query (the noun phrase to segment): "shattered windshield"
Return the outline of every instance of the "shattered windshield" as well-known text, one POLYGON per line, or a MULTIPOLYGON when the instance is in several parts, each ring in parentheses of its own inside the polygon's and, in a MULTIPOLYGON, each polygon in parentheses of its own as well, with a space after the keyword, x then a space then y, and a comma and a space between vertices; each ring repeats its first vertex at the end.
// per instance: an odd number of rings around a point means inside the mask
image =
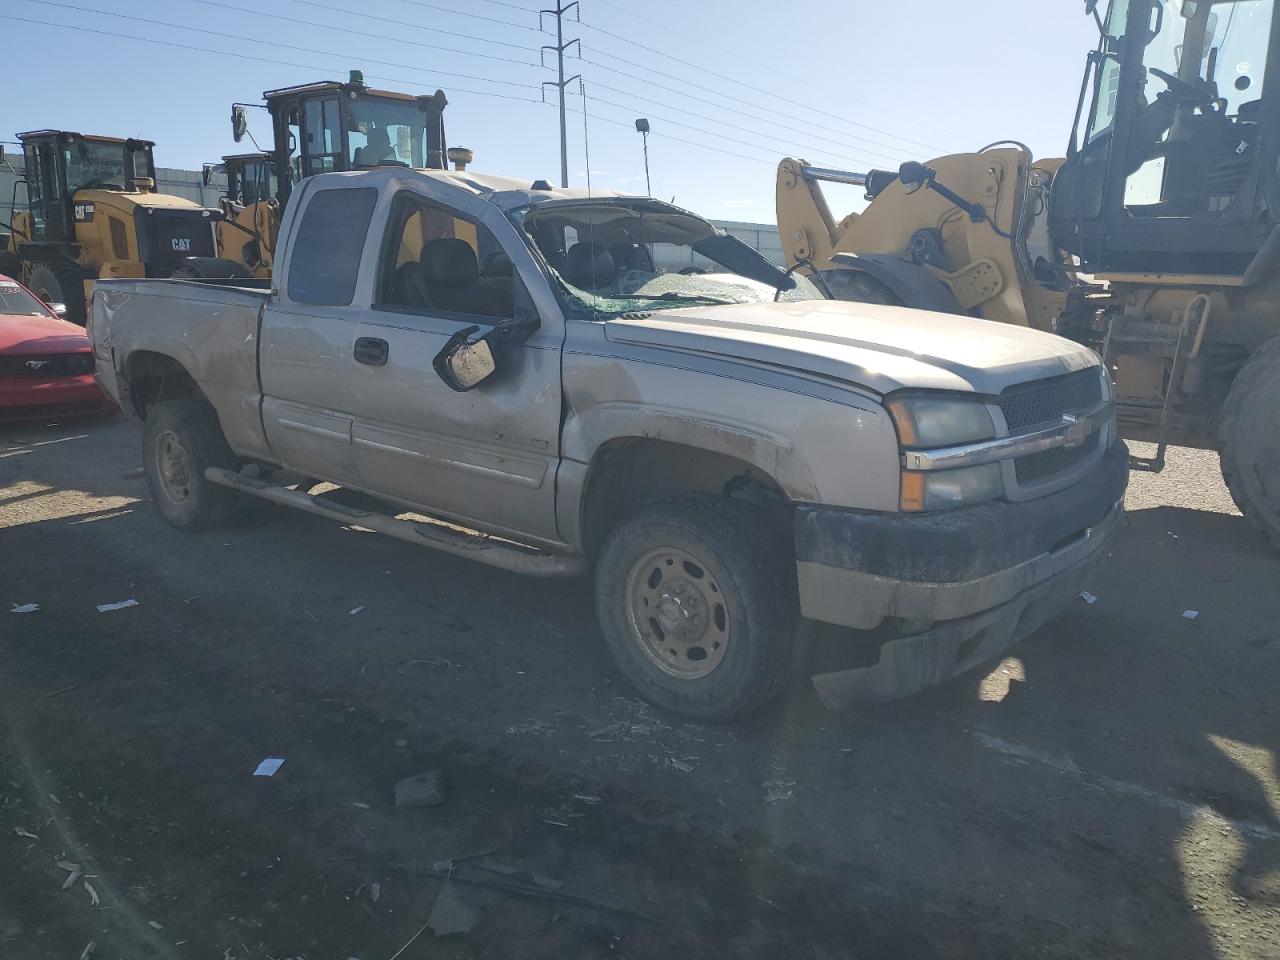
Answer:
POLYGON ((633 312, 647 312, 696 305, 772 302, 779 285, 783 286, 782 301, 822 299, 820 292, 805 278, 794 275, 787 279, 783 270, 749 247, 693 214, 654 200, 638 198, 609 198, 605 199, 549 201, 515 211, 512 218, 521 226, 545 259, 571 307, 579 314, 601 320, 633 312))

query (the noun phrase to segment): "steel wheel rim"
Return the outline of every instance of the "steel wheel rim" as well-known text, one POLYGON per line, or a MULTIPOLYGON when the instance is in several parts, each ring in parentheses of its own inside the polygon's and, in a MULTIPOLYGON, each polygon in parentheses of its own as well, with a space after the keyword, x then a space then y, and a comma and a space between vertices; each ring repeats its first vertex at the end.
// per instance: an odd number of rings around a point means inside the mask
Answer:
POLYGON ((177 437, 172 431, 166 431, 158 437, 156 445, 156 472, 166 496, 173 502, 178 504, 186 502, 191 497, 191 472, 190 459, 186 450, 177 437))
POLYGON ((632 567, 627 577, 625 596, 628 620, 634 639, 648 660, 664 672, 679 679, 694 680, 707 676, 722 663, 729 646, 731 627, 727 602, 715 578, 705 564, 687 551, 673 547, 658 547, 644 554, 632 567))

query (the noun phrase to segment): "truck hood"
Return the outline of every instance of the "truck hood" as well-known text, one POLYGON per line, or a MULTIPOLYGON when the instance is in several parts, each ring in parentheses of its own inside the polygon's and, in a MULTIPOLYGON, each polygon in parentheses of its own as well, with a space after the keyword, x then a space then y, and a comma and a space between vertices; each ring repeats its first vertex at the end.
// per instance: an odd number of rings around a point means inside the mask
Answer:
POLYGON ((681 308, 620 317, 606 322, 606 335, 611 341, 654 346, 736 358, 835 378, 883 394, 904 388, 949 390, 994 396, 1012 384, 1071 372, 1100 362, 1091 350, 1069 340, 1030 329, 954 315, 897 307, 838 301, 817 300, 786 303, 757 303, 681 308))

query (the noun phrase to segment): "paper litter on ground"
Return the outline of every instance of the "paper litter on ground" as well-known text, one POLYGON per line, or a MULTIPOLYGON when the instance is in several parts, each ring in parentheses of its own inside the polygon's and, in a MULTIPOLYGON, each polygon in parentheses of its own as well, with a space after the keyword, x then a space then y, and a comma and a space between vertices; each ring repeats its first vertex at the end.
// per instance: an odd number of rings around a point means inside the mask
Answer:
POLYGON ((1089 604, 1097 603, 1098 597, 1087 591, 1082 591, 1079 595, 1079 597, 1089 604))
POLYGON ((10 612, 20 614, 39 612, 41 608, 38 603, 27 603, 23 604, 16 604, 11 608, 10 612))
POLYGON ((261 761, 255 770, 252 776, 258 776, 271 777, 279 770, 285 761, 285 758, 278 758, 270 757, 261 761))
POLYGON ((110 612, 138 606, 138 603, 134 597, 123 601, 98 605, 96 609, 100 613, 110 612))
POLYGON ((1181 616, 1183 619, 1194 620, 1200 615, 1198 610, 1187 609, 1182 612, 1181 616))

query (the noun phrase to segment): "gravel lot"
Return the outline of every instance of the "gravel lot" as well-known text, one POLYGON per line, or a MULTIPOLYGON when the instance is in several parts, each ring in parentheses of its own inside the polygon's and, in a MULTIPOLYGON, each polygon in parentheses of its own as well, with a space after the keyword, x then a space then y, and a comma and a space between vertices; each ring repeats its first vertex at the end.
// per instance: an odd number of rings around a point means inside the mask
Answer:
POLYGON ((778 708, 742 724, 708 727, 677 723, 638 703, 615 672, 596 633, 586 584, 528 580, 294 513, 265 508, 234 530, 192 536, 168 528, 146 500, 136 427, 121 421, 0 430, 0 958, 93 958, 388 959, 425 925, 442 886, 435 862, 477 853, 564 884, 530 897, 467 881, 504 876, 461 866, 450 890, 478 912, 472 931, 438 939, 428 928, 400 957, 1033 957, 1280 958, 1280 563, 1233 510, 1211 453, 1172 449, 1165 474, 1133 476, 1128 528, 1083 600, 982 674, 892 706, 827 714, 799 675, 778 708), (396 781, 441 768, 448 799, 429 810, 394 807, 396 781), (251 776, 264 757, 286 758, 273 778, 251 776), (138 605, 99 613, 96 606, 133 599, 138 605))

